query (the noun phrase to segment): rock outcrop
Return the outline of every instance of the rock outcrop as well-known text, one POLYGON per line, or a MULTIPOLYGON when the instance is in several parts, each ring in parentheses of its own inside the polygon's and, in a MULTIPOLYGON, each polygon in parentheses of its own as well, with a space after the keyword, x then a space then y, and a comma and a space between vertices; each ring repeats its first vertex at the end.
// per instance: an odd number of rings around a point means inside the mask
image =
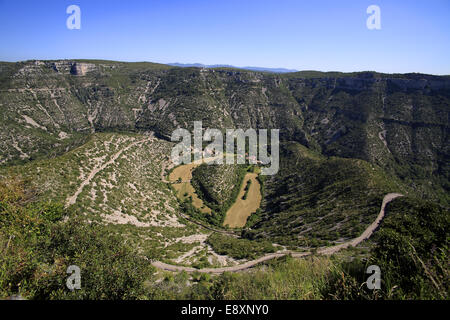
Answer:
POLYGON ((87 73, 95 70, 95 66, 94 64, 86 63, 74 62, 71 67, 70 72, 72 75, 83 76, 87 74, 87 73))
POLYGON ((2 111, 0 137, 0 163, 23 159, 25 154, 31 159, 50 153, 64 152, 82 142, 85 136, 96 130, 135 130, 154 131, 158 137, 169 139, 174 129, 182 127, 192 131, 194 120, 203 120, 203 128, 279 128, 281 140, 296 141, 325 155, 363 159, 401 175, 411 171, 420 176, 437 178, 436 183, 448 185, 450 149, 450 77, 419 74, 392 75, 367 72, 346 74, 342 73, 301 72, 286 74, 274 74, 242 70, 183 68, 147 63, 128 63, 105 61, 82 61, 60 60, 56 61, 32 61, 13 63, 0 63, 0 107, 2 111))

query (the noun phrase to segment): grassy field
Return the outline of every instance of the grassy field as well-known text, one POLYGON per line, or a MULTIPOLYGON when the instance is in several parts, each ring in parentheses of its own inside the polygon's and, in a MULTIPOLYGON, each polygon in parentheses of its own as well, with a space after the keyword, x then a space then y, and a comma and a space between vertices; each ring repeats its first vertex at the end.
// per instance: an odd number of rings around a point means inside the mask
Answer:
POLYGON ((172 186, 177 192, 177 196, 181 201, 185 201, 186 199, 191 198, 192 200, 192 205, 203 213, 211 213, 211 209, 205 205, 201 199, 197 195, 194 188, 191 183, 192 175, 192 171, 201 164, 193 162, 193 163, 182 165, 177 167, 173 169, 169 175, 169 181, 173 182, 172 186))
POLYGON ((198 163, 191 163, 189 164, 181 165, 181 166, 174 168, 170 174, 169 175, 169 180, 173 182, 176 182, 180 178, 182 182, 186 182, 191 180, 192 178, 192 171, 195 167, 199 165, 198 163))
POLYGON ((257 179, 258 174, 254 173, 247 173, 245 177, 238 196, 235 203, 232 206, 227 212, 225 217, 224 226, 228 226, 232 228, 240 228, 245 226, 248 217, 257 210, 260 206, 261 201, 262 197, 260 191, 260 185, 257 179), (244 200, 245 189, 248 181, 251 181, 247 194, 244 200))

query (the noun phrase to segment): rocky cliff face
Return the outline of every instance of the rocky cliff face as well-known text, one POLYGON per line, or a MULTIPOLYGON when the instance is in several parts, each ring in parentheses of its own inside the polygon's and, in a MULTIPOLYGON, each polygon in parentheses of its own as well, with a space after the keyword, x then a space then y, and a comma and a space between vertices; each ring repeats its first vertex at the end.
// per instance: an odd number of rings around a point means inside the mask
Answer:
POLYGON ((89 72, 91 72, 95 70, 96 68, 94 64, 86 63, 82 63, 76 62, 71 65, 70 73, 74 75, 84 76, 85 75, 89 72))
POLYGON ((294 140, 325 155, 364 159, 380 166, 406 179, 413 174, 424 179, 433 178, 432 182, 448 189, 450 146, 449 142, 450 78, 418 74, 390 75, 369 72, 348 74, 334 73, 304 72, 280 75, 231 69, 178 68, 148 63, 126 63, 103 61, 32 61, 0 64, 0 99, 1 145, 0 162, 4 164, 20 159, 25 160, 65 151, 83 142, 85 137, 93 131, 116 130, 151 130, 161 137, 168 138, 176 127, 184 127, 192 130, 193 120, 203 120, 203 127, 224 128, 280 128, 282 140, 294 140))

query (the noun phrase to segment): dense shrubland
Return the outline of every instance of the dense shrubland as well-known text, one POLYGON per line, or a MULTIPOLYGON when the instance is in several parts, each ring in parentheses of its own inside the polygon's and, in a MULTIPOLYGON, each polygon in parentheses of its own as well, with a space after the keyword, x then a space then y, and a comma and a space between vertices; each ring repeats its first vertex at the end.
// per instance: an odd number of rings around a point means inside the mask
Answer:
POLYGON ((200 198, 212 209, 217 212, 226 212, 232 205, 235 201, 241 188, 242 182, 249 166, 245 165, 230 165, 226 164, 220 165, 214 165, 202 164, 193 170, 192 175, 193 177, 192 184, 200 198))
POLYGON ((389 192, 402 192, 407 189, 399 183, 396 179, 385 174, 383 170, 362 160, 348 159, 333 157, 325 157, 297 143, 291 142, 282 145, 280 151, 280 171, 276 176, 264 178, 261 185, 264 193, 264 200, 260 211, 250 218, 243 236, 250 239, 269 239, 273 242, 286 245, 293 249, 297 247, 312 247, 328 245, 334 242, 357 237, 377 216, 384 195, 389 192))
POLYGON ((33 201, 37 194, 25 187, 25 181, 11 180, 0 183, 0 247, 2 251, 0 258, 0 297, 4 298, 17 293, 28 299, 134 299, 148 297, 144 290, 144 281, 150 279, 154 269, 148 265, 148 261, 137 255, 133 249, 125 244, 122 237, 111 233, 102 226, 95 223, 88 224, 75 220, 64 222, 65 210, 61 204, 33 201), (81 290, 69 291, 65 284, 68 276, 66 272, 68 265, 78 265, 82 271, 81 290))
POLYGON ((196 193, 200 199, 202 199, 206 206, 212 209, 212 214, 207 213, 203 213, 193 207, 190 199, 186 199, 182 204, 184 211, 194 217, 217 227, 222 227, 227 211, 234 203, 238 196, 246 173, 253 170, 253 166, 245 165, 215 165, 203 164, 193 169, 191 183, 194 188, 196 193))
MULTIPOLYGON (((167 273, 156 282, 155 269, 142 257, 126 244, 121 236, 111 233, 105 227, 95 223, 89 224, 64 221, 65 209, 57 203, 41 202, 36 192, 26 187, 27 181, 10 180, 0 183, 0 247, 2 251, 0 258, 0 296, 4 298, 17 294, 29 299, 358 299, 447 299, 449 289, 448 264, 448 240, 449 210, 434 204, 408 198, 397 199, 388 205, 386 218, 376 236, 376 243, 369 258, 363 258, 352 248, 333 258, 316 256, 300 259, 286 257, 269 261, 247 272, 212 276, 205 274, 167 273), (382 289, 373 291, 368 290, 364 283, 368 276, 365 272, 367 265, 376 264, 381 267, 382 289), (69 291, 64 284, 67 278, 66 270, 69 265, 78 265, 82 271, 82 290, 69 291)), ((206 241, 219 252, 240 258, 251 258, 253 254, 273 251, 273 246, 266 242, 257 242, 214 234, 206 241)))
POLYGON ((275 252, 276 250, 274 246, 270 242, 263 240, 256 241, 252 241, 247 239, 241 239, 235 238, 217 233, 212 233, 208 238, 206 242, 210 245, 216 253, 223 255, 227 255, 237 259, 253 259, 258 257, 265 253, 275 252))
POLYGON ((375 240, 377 244, 373 251, 372 263, 382 266, 383 273, 386 280, 384 284, 387 292, 392 292, 392 297, 409 299, 444 298, 448 299, 450 284, 450 276, 448 268, 450 239, 448 229, 450 225, 450 209, 433 203, 406 197, 392 202, 387 207, 387 215, 382 224, 380 232, 376 234, 375 240))

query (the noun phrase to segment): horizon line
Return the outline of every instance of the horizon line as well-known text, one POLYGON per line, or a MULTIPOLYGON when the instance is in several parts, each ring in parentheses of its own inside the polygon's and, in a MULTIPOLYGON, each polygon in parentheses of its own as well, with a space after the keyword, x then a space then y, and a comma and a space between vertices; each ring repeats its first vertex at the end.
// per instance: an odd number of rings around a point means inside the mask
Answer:
POLYGON ((303 72, 339 73, 347 74, 350 73, 360 73, 369 72, 381 74, 395 75, 418 74, 436 76, 450 76, 450 74, 443 74, 427 73, 419 71, 399 72, 384 72, 373 70, 358 70, 348 71, 330 70, 326 71, 317 69, 306 69, 300 70, 283 67, 272 67, 250 66, 237 66, 224 63, 207 64, 199 63, 200 62, 193 63, 171 62, 167 63, 144 60, 115 60, 99 58, 67 58, 45 59, 31 58, 33 59, 19 60, 0 60, 0 63, 16 63, 32 61, 99 61, 125 63, 147 63, 164 65, 170 67, 174 67, 185 68, 189 67, 196 68, 208 68, 212 69, 219 68, 224 68, 237 69, 256 72, 265 72, 277 74, 285 74, 303 72), (290 71, 282 72, 250 70, 247 68, 275 69, 294 70, 290 71), (194 66, 178 66, 174 64, 187 65, 192 65, 194 66), (202 65, 202 67, 198 66, 195 64, 202 65))

